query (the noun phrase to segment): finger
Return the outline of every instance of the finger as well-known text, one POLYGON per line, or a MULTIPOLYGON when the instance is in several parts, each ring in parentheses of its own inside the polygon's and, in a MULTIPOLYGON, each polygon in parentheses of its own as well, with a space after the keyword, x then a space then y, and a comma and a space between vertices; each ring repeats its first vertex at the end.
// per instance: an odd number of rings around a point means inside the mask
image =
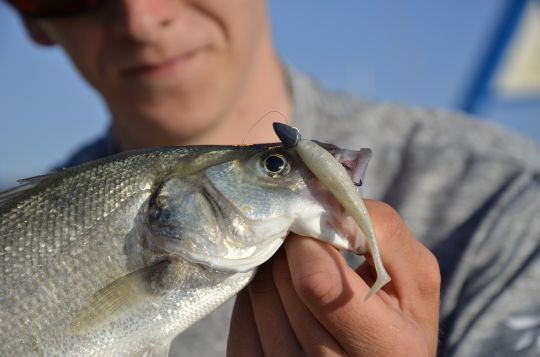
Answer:
POLYGON ((346 353, 313 315, 300 299, 293 286, 286 257, 283 254, 274 259, 272 270, 275 284, 292 328, 297 338, 303 349, 308 356, 342 356, 346 353))
POLYGON ((271 260, 259 268, 254 280, 248 287, 254 317, 262 347, 265 355, 270 356, 297 356, 301 354, 301 347, 295 336, 279 297, 279 295, 273 281, 272 273, 271 260))
POLYGON ((250 300, 247 290, 243 290, 237 295, 232 314, 227 345, 227 356, 264 356, 264 354, 260 343, 256 325, 250 300))
MULTIPOLYGON (((440 283, 440 273, 437 261, 433 254, 417 240, 398 214, 389 206, 382 202, 366 200, 366 204, 373 222, 378 240, 384 265, 392 279, 390 288, 395 290, 401 309, 410 312, 418 321, 427 326, 432 326, 438 322, 440 283)), ((373 264, 368 256, 368 263, 373 264)))
MULTIPOLYGON (((396 314, 396 309, 389 309, 386 303, 377 294, 367 301, 363 301, 370 287, 348 266, 345 260, 338 251, 329 245, 307 238, 291 234, 285 242, 285 247, 293 285, 297 294, 313 315, 317 319, 348 354, 357 355, 384 355, 385 349, 401 339, 398 331, 406 331, 403 320, 396 314)), ((392 355, 389 350, 385 355, 392 355)))

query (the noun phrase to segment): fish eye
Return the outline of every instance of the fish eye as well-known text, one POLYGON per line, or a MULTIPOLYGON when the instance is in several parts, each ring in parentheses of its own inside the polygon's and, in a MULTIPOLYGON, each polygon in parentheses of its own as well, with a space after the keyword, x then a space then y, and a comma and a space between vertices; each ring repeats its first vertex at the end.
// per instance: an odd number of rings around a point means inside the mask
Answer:
POLYGON ((266 174, 272 177, 283 176, 290 172, 290 167, 289 163, 287 159, 284 155, 275 153, 262 158, 261 163, 263 169, 266 174))

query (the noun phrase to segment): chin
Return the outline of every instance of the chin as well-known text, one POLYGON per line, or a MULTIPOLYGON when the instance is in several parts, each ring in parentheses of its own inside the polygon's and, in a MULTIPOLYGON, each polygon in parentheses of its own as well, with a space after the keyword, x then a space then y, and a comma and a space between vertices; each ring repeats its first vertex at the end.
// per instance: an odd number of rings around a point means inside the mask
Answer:
POLYGON ((161 111, 150 113, 146 112, 143 116, 144 124, 140 126, 145 128, 149 131, 154 132, 157 139, 159 145, 179 145, 177 144, 193 141, 197 141, 197 137, 201 137, 205 133, 210 131, 219 124, 220 116, 215 113, 196 111, 187 111, 182 108, 175 108, 174 110, 166 111, 161 111))
POLYGON ((214 76, 213 80, 205 76, 198 82, 189 84, 178 82, 170 87, 136 92, 131 87, 131 93, 123 91, 123 95, 114 102, 121 105, 115 113, 117 119, 127 118, 130 122, 124 124, 133 127, 138 127, 137 131, 156 133, 155 137, 169 137, 168 144, 172 144, 169 141, 198 142, 205 133, 211 132, 213 128, 217 127, 235 105, 238 83, 228 76, 224 78, 223 74, 219 77, 214 76), (139 121, 138 125, 133 121, 139 121))

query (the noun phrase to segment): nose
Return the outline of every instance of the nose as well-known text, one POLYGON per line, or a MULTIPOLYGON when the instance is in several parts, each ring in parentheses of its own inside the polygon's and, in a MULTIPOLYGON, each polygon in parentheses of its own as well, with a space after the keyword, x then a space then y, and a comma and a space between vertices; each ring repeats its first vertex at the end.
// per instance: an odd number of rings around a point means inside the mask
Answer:
POLYGON ((111 1, 110 6, 114 8, 109 12, 110 16, 109 20, 114 36, 130 38, 137 41, 146 42, 152 42, 160 33, 160 31, 167 27, 173 22, 178 1, 170 0, 119 0, 115 1, 111 1))

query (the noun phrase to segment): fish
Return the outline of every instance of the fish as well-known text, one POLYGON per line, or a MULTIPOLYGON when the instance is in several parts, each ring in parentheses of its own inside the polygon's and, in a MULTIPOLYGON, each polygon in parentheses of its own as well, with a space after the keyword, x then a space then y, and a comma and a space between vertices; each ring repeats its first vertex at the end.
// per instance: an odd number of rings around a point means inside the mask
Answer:
MULTIPOLYGON (((295 148, 278 143, 244 146, 217 146, 213 145, 152 148, 126 152, 47 175, 22 180, 21 185, 0 195, 0 267, 2 271, 0 289, 0 356, 125 356, 166 355, 172 339, 244 288, 254 276, 257 267, 269 259, 279 249, 289 232, 311 237, 359 254, 368 253, 365 236, 361 229, 305 164, 295 148)), ((329 144, 318 143, 344 168, 349 178, 361 182, 371 155, 371 149, 348 150, 329 144)))

